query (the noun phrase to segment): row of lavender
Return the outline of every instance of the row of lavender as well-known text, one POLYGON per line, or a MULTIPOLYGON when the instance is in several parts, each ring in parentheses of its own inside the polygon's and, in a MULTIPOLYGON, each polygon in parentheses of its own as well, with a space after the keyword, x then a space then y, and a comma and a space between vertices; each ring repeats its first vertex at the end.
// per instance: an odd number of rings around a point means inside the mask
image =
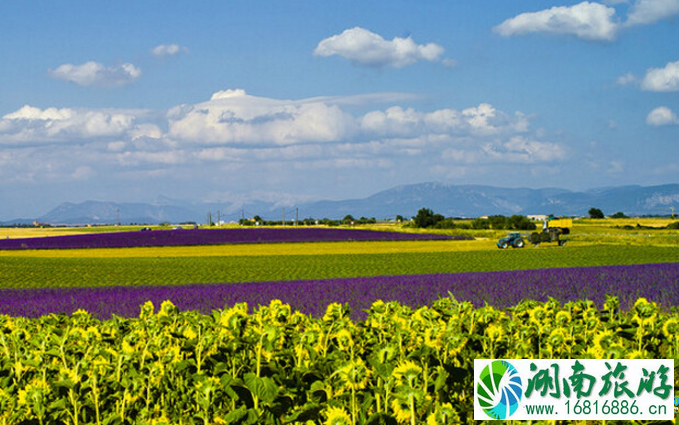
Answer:
POLYGON ((12 250, 31 249, 107 248, 170 246, 264 243, 303 242, 360 241, 429 240, 449 240, 472 239, 468 237, 428 234, 418 234, 398 232, 375 231, 359 229, 304 228, 256 228, 252 229, 183 229, 151 231, 97 233, 34 238, 0 239, 0 249, 12 250))
POLYGON ((35 317, 51 313, 70 313, 83 308, 102 320, 114 315, 126 317, 138 316, 141 303, 151 300, 156 306, 165 300, 170 300, 181 310, 198 310, 205 313, 241 302, 246 302, 252 307, 269 304, 272 299, 279 299, 304 313, 318 317, 324 313, 327 305, 334 302, 347 303, 352 307, 354 319, 363 319, 367 308, 377 299, 385 301, 395 300, 412 307, 431 304, 435 300, 450 293, 458 299, 472 302, 477 308, 486 302, 500 308, 517 305, 523 298, 546 302, 550 296, 562 302, 589 299, 601 306, 607 295, 619 296, 621 308, 628 310, 638 298, 643 297, 654 301, 664 308, 679 305, 679 263, 654 264, 472 273, 392 276, 322 280, 142 287, 111 287, 91 289, 62 289, 0 290, 0 314, 35 317))

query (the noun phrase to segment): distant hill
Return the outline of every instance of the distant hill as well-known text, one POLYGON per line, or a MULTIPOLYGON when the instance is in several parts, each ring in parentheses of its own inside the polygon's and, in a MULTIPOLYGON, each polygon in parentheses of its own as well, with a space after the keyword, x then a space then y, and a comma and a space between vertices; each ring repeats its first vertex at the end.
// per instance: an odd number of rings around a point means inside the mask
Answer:
POLYGON ((616 212, 623 212, 629 215, 666 215, 671 213, 671 206, 676 206, 679 214, 679 183, 652 187, 630 186, 576 192, 557 188, 533 189, 523 188, 515 189, 475 185, 453 185, 437 183, 422 183, 400 186, 377 193, 364 199, 337 201, 323 201, 305 205, 304 212, 314 217, 338 218, 350 214, 359 217, 393 218, 396 214, 408 217, 414 216, 420 208, 425 207, 445 216, 454 217, 476 217, 484 215, 541 214, 550 214, 570 216, 586 216, 590 208, 595 207, 610 215, 616 212))
POLYGON ((90 201, 79 203, 63 203, 36 220, 40 222, 59 224, 116 224, 119 218, 121 223, 160 223, 164 222, 175 223, 185 221, 190 217, 196 216, 193 211, 183 206, 146 204, 142 203, 122 203, 90 201))
POLYGON ((671 184, 645 187, 639 186, 627 186, 595 189, 579 192, 556 188, 533 189, 523 188, 504 188, 476 185, 456 185, 437 183, 421 183, 400 186, 373 194, 367 198, 337 201, 318 201, 296 205, 256 200, 243 200, 220 203, 197 203, 161 198, 153 203, 122 203, 91 201, 61 204, 43 216, 33 219, 11 220, 2 224, 41 222, 55 224, 88 224, 139 223, 152 224, 164 222, 177 223, 193 221, 199 223, 205 223, 209 212, 213 220, 236 221, 243 215, 250 217, 257 215, 269 220, 280 220, 282 216, 281 208, 286 208, 286 220, 294 219, 296 208, 300 219, 308 217, 338 219, 350 214, 356 217, 394 218, 397 214, 406 217, 414 216, 420 208, 427 207, 437 213, 450 217, 476 217, 484 215, 549 214, 572 216, 586 216, 589 209, 595 207, 609 215, 620 211, 628 215, 669 215, 673 206, 679 211, 679 184, 671 184))

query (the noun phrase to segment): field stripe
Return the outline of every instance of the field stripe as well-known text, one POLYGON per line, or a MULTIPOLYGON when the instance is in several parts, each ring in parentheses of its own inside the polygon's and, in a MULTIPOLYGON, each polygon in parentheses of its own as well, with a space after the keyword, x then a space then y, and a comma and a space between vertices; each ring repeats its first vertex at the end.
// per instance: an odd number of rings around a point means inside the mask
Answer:
POLYGON ((116 248, 78 249, 59 250, 55 249, 47 250, 0 250, 0 257, 80 258, 101 258, 188 257, 241 256, 316 255, 402 253, 475 251, 480 250, 497 249, 493 241, 485 240, 463 241, 432 241, 359 241, 337 242, 285 243, 250 244, 236 244, 199 246, 116 248))
POLYGON ((118 285, 177 285, 193 283, 241 282, 339 278, 374 276, 538 269, 550 268, 679 262, 679 248, 640 246, 591 245, 591 246, 553 248, 435 252, 304 255, 146 257, 111 257, 107 258, 75 257, 3 257, 0 261, 0 288, 91 287, 118 285))

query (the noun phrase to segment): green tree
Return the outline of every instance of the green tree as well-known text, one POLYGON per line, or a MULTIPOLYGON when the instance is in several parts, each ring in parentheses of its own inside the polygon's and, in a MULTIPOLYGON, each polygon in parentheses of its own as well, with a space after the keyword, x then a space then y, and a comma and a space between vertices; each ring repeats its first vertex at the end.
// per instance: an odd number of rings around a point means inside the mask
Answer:
POLYGON ((589 209, 588 213, 590 218, 595 219, 601 219, 605 217, 604 214, 601 209, 592 207, 592 208, 589 209))
POLYGON ((537 229, 535 225, 531 220, 526 217, 522 215, 512 215, 507 221, 507 228, 514 230, 532 230, 537 229))
POLYGON ((490 229, 491 224, 489 219, 481 218, 477 218, 472 221, 471 226, 474 229, 490 229))
POLYGON ((347 215, 341 220, 342 224, 346 225, 350 225, 354 223, 356 221, 352 215, 347 215))
POLYGON ((435 228, 440 229, 452 229, 456 228, 456 224, 454 222, 452 218, 444 218, 444 219, 436 223, 435 228))
POLYGON ((425 228, 433 226, 435 224, 434 217, 434 212, 430 209, 425 208, 421 208, 415 217, 413 217, 414 223, 416 227, 421 228, 425 228))
POLYGON ((507 219, 505 216, 501 215, 494 215, 489 217, 490 227, 493 229, 506 229, 508 228, 507 219))

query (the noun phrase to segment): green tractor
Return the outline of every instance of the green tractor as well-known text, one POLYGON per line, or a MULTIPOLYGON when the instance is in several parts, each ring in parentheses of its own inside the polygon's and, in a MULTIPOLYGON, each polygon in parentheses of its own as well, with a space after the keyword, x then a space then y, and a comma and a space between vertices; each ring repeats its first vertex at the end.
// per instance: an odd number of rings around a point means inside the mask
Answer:
POLYGON ((526 245, 522 235, 517 232, 512 232, 507 235, 507 237, 501 238, 496 244, 498 248, 502 249, 506 249, 510 246, 514 248, 522 248, 526 245))

